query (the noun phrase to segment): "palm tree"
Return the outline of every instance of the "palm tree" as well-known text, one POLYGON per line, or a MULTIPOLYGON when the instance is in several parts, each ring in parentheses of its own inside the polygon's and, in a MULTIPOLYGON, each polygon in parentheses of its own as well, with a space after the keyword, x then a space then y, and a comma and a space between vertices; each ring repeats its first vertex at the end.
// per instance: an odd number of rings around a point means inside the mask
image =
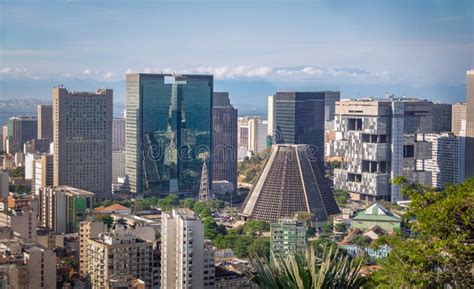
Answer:
POLYGON ((326 247, 322 250, 322 254, 318 254, 312 247, 305 249, 301 254, 292 254, 285 258, 275 258, 274 255, 271 263, 265 258, 255 257, 250 261, 254 271, 246 273, 252 281, 264 289, 276 288, 295 289, 349 288, 361 288, 367 281, 360 273, 362 263, 351 259, 349 256, 343 254, 337 249, 334 251, 332 247, 326 247))

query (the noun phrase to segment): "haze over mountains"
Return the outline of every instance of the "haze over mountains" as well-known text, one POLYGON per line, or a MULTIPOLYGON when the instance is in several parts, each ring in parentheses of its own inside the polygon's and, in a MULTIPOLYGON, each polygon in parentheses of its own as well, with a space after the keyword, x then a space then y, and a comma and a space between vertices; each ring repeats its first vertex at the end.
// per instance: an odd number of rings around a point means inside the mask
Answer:
MULTIPOLYGON (((365 71, 345 68, 338 70, 328 71, 310 66, 302 67, 270 68, 273 72, 267 72, 255 69, 233 74, 224 74, 212 69, 202 70, 189 70, 189 73, 202 73, 207 74, 211 73, 215 75, 215 91, 229 91, 232 103, 244 114, 266 115, 267 96, 277 91, 294 90, 304 91, 319 90, 341 90, 341 98, 371 97, 384 97, 386 93, 393 93, 398 96, 412 96, 449 103, 453 103, 465 100, 465 83, 451 84, 438 83, 421 85, 412 85, 406 82, 391 79, 391 75, 379 75, 365 71)), ((125 72, 122 77, 118 76, 114 79, 105 79, 101 76, 93 77, 57 77, 57 79, 36 77, 0 77, 0 100, 19 98, 36 98, 50 100, 52 87, 61 84, 65 87, 72 90, 94 90, 101 87, 113 88, 114 92, 114 101, 119 107, 125 103, 125 72)), ((146 71, 150 72, 162 72, 160 71, 146 71)))

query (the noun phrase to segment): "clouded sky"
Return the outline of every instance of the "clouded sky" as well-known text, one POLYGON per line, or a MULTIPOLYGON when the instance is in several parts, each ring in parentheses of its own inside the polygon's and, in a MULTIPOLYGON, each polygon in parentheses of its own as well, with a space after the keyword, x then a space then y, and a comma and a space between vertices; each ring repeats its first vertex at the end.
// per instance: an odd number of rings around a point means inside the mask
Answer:
POLYGON ((127 71, 151 72, 170 71, 214 74, 217 80, 255 80, 276 83, 291 83, 294 88, 298 83, 307 88, 312 83, 322 83, 326 86, 341 83, 356 85, 407 85, 414 87, 445 85, 450 86, 465 85, 465 70, 474 67, 474 1, 385 1, 381 0, 363 1, 274 1, 266 0, 244 1, 141 1, 99 0, 43 1, 0 0, 0 77, 3 84, 20 79, 50 80, 74 79, 117 82, 123 79, 127 71))

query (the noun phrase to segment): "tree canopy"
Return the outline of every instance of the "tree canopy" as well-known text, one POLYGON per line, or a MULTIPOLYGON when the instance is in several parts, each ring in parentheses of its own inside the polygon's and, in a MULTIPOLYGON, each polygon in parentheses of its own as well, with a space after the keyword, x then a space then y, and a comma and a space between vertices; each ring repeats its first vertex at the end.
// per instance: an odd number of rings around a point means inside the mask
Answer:
POLYGON ((408 183, 403 179, 399 179, 395 182, 403 186, 402 192, 411 199, 407 213, 404 217, 407 225, 412 232, 412 236, 405 234, 384 238, 377 241, 378 245, 387 244, 393 249, 387 258, 380 261, 381 269, 375 272, 372 277, 372 285, 382 288, 411 288, 415 287, 432 288, 438 288, 448 284, 454 288, 472 288, 474 283, 472 272, 474 241, 474 179, 470 179, 461 184, 446 186, 442 191, 438 191, 418 185, 408 183))

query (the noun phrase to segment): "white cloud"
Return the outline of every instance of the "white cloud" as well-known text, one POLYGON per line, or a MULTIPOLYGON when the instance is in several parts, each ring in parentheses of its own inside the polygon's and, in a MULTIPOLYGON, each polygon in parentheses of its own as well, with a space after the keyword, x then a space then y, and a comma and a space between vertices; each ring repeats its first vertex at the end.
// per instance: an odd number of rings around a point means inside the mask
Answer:
POLYGON ((116 73, 112 72, 107 72, 103 75, 103 79, 109 81, 116 81, 121 79, 122 78, 118 77, 116 73))
POLYGON ((24 74, 28 72, 29 71, 25 68, 21 68, 5 67, 0 70, 0 73, 5 74, 11 74, 9 75, 16 74, 24 74))
POLYGON ((93 73, 93 71, 89 68, 86 69, 81 72, 86 75, 89 75, 93 73))
MULTIPOLYGON (((306 65, 308 66, 275 67, 271 66, 253 66, 240 65, 236 66, 200 66, 181 69, 166 68, 146 67, 138 71, 129 67, 125 73, 130 74, 139 72, 150 73, 163 73, 170 74, 174 73, 185 74, 206 74, 213 75, 216 80, 247 79, 262 79, 274 82, 309 82, 314 81, 335 82, 344 81, 364 83, 385 82, 398 82, 402 80, 390 71, 372 72, 357 68, 350 68, 346 67, 338 68, 330 68, 306 65)), ((63 72, 48 76, 53 78, 64 77, 72 77, 112 81, 122 81, 126 78, 123 72, 118 72, 111 70, 97 70, 87 67, 78 73, 63 72)), ((32 73, 25 68, 18 68, 6 67, 0 69, 0 75, 3 77, 33 77, 32 73)))

